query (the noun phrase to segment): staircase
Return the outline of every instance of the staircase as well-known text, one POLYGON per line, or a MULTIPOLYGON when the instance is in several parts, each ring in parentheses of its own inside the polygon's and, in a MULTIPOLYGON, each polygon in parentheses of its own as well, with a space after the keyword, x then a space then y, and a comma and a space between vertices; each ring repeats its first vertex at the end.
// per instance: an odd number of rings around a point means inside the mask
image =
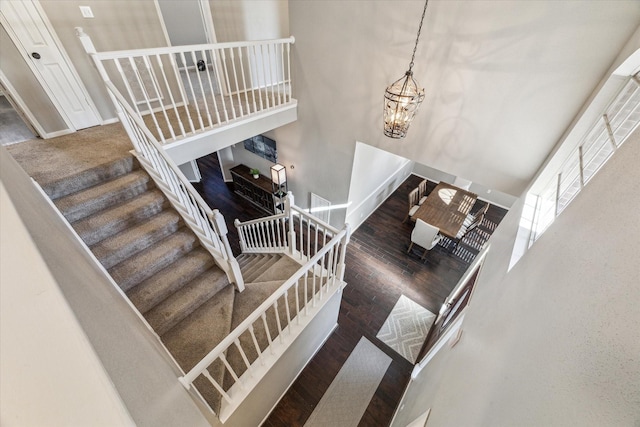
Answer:
MULTIPOLYGON (((210 253, 202 247, 194 233, 189 229, 148 175, 130 154, 117 160, 92 168, 55 182, 43 185, 44 190, 118 285, 156 333, 185 373, 192 368, 294 273, 300 268, 300 264, 284 254, 242 254, 237 258, 245 281, 245 290, 241 293, 236 292, 234 285, 229 282, 224 271, 218 267, 210 253)), ((208 381, 201 377, 195 384, 198 390, 216 412, 220 405, 220 398, 208 381)), ((210 375, 227 390, 237 381, 221 367, 209 367, 210 375)), ((228 351, 229 364, 240 373, 244 370, 244 362, 240 354, 228 351)), ((266 348, 269 344, 266 331, 257 331, 256 336, 259 347, 266 348)), ((273 337, 277 336, 275 314, 270 314, 267 321, 273 337)))

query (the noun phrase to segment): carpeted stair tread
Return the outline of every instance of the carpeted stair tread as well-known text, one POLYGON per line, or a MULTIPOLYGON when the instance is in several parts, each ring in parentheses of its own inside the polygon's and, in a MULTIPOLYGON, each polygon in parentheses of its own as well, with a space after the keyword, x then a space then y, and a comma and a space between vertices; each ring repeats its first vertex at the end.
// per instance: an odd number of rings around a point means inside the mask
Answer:
POLYGON ((196 247, 196 248, 136 286, 127 292, 127 296, 140 312, 144 314, 177 290, 193 279, 213 266, 214 262, 212 255, 202 247, 196 247))
POLYGON ((50 198, 54 200, 96 185, 123 175, 139 168, 139 165, 130 154, 127 156, 104 164, 97 167, 91 168, 57 180, 45 183, 42 187, 45 192, 50 198))
POLYGON ((256 278, 266 271, 271 265, 275 264, 281 255, 279 254, 270 254, 264 255, 256 257, 241 270, 242 272, 245 283, 253 282, 256 278))
MULTIPOLYGON (((233 285, 228 285, 216 294, 216 298, 212 298, 161 337, 163 342, 183 371, 187 372, 192 368, 217 345, 227 336, 231 329, 232 309, 233 303, 236 293, 233 285)), ((207 380, 200 376, 195 382, 196 387, 201 394, 214 410, 218 410, 220 403, 220 397, 207 380)), ((207 369, 210 374, 219 384, 223 383, 223 371, 221 363, 215 363, 207 369)))
POLYGON ((269 256, 271 254, 255 254, 243 253, 236 257, 236 259, 240 267, 243 268, 247 266, 248 264, 257 259, 269 256))
POLYGON ((285 281, 301 268, 301 265, 291 258, 285 255, 283 255, 273 263, 262 273, 258 276, 254 278, 251 282, 265 282, 278 280, 285 281))
POLYGON ((146 172, 139 170, 114 179, 109 181, 72 194, 56 200, 54 202, 68 221, 72 223, 118 203, 136 196, 144 192, 153 186, 150 177, 146 172))
POLYGON ((186 253, 190 251, 199 244, 194 234, 189 230, 178 230, 177 232, 111 268, 109 272, 118 285, 126 292, 137 284, 150 277, 186 253))
POLYGON ((104 210, 74 223, 73 227, 86 244, 90 246, 160 212, 168 203, 161 192, 157 188, 111 208, 104 210))
POLYGON ((92 251, 104 267, 108 269, 175 232, 184 225, 179 214, 172 209, 161 212, 147 219, 146 221, 124 230, 102 241, 91 247, 92 251))
POLYGON ((145 317, 149 323, 158 334, 162 335, 181 321, 214 296, 218 292, 229 284, 226 274, 218 267, 214 266, 197 277, 188 283, 145 314, 145 317))
POLYGON ((239 325, 243 321, 270 296, 285 282, 282 280, 275 280, 275 281, 247 283, 246 282, 244 291, 236 294, 233 306, 233 316, 231 326, 232 330, 239 325))

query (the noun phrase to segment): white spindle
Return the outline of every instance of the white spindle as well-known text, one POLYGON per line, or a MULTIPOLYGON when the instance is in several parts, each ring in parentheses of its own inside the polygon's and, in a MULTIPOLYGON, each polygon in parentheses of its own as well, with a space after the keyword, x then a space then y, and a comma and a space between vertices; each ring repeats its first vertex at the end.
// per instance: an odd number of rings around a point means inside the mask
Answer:
POLYGON ((285 309, 287 320, 287 326, 289 334, 291 333, 291 321, 290 308, 288 296, 289 295, 288 290, 289 289, 286 289, 284 295, 285 309))
POLYGON ((159 54, 155 54, 156 62, 158 68, 161 72, 163 78, 163 82, 167 93, 169 97, 170 101, 180 129, 181 136, 185 136, 185 129, 174 98, 173 93, 169 85, 167 77, 164 69, 164 65, 162 60, 159 54))
POLYGON ((191 59, 194 65, 194 72, 197 78, 199 90, 200 90, 199 94, 201 95, 201 98, 194 98, 194 102, 198 103, 198 99, 200 99, 204 105, 205 113, 210 127, 212 127, 213 123, 211 115, 209 108, 209 104, 207 101, 206 93, 204 87, 202 83, 201 73, 198 68, 197 64, 198 60, 196 56, 195 51, 191 51, 191 59))
POLYGON ((266 105, 268 109, 274 105, 269 103, 269 97, 267 77, 268 74, 267 69, 267 61, 264 54, 264 48, 263 50, 264 45, 260 44, 262 45, 259 45, 260 49, 262 67, 263 79, 264 85, 263 86, 265 93, 265 94, 266 105))
POLYGON ((300 315, 300 311, 299 290, 299 280, 297 280, 294 286, 295 290, 296 313, 297 324, 299 325, 301 324, 300 315))
POLYGON ((279 93, 281 93, 284 101, 284 103, 288 102, 286 95, 286 85, 285 76, 284 55, 284 44, 279 44, 280 50, 280 56, 281 62, 280 66, 281 66, 279 74, 279 78, 281 79, 282 83, 282 90, 279 89, 279 93))
POLYGON ((287 64, 288 70, 287 74, 288 90, 288 101, 291 101, 292 97, 292 81, 291 77, 290 60, 290 44, 288 43, 286 44, 287 54, 287 64))
POLYGON ((229 403, 233 402, 232 401, 230 397, 218 383, 210 374, 206 368, 202 373, 209 381, 225 400, 229 403))
POLYGON ((235 338, 234 343, 236 346, 247 369, 249 376, 253 376, 251 372, 251 364, 248 359, 246 355, 244 350, 241 345, 239 339, 235 338))
POLYGON ((282 328, 280 319, 280 315, 278 309, 278 303, 277 299, 273 302, 273 307, 275 312, 276 326, 277 324, 278 335, 281 345, 284 341, 282 340, 284 340, 282 332, 282 328))
MULTIPOLYGON (((181 100, 188 120, 189 128, 191 133, 195 133, 195 127, 188 106, 189 105, 188 98, 184 90, 184 88, 180 70, 175 56, 170 54, 169 59, 173 68, 177 86, 178 86, 180 93, 181 100)), ((176 55, 180 55, 177 52, 176 55)))
POLYGON ((229 122, 229 115, 227 109, 226 103, 224 100, 224 93, 225 93, 221 78, 220 73, 225 73, 223 66, 219 60, 219 51, 214 51, 213 48, 210 52, 214 65, 216 80, 217 84, 220 94, 223 112, 224 114, 224 122, 229 122))
POLYGON ((230 84, 227 67, 225 49, 220 50, 222 62, 222 68, 227 89, 228 97, 223 97, 223 101, 226 105, 225 99, 228 99, 230 103, 230 111, 231 109, 233 119, 237 118, 234 104, 233 99, 232 90, 230 84))
POLYGON ((271 45, 269 42, 267 45, 268 59, 267 63, 269 72, 269 76, 270 84, 269 91, 271 92, 272 106, 276 105, 275 99, 274 88, 274 81, 273 70, 271 49, 271 45))
POLYGON ((253 325, 250 325, 248 329, 249 329, 250 334, 256 351, 258 355, 258 359, 260 360, 262 365, 264 366, 265 364, 264 358, 262 357, 262 353, 256 337, 253 325))
POLYGON ((232 47, 228 50, 230 50, 230 57, 232 65, 232 69, 233 73, 234 81, 238 103, 239 112, 239 116, 242 117, 244 116, 241 97, 240 96, 240 88, 238 82, 238 78, 236 69, 235 60, 234 48, 232 47))
MULTIPOLYGON (((148 73, 151 79, 151 83, 154 91, 157 97, 157 101, 160 109, 167 124, 172 139, 175 139, 176 137, 173 127, 166 112, 166 108, 162 99, 161 93, 155 72, 149 57, 145 55, 143 58, 144 63, 147 69, 147 73, 148 73)), ((155 115, 152 110, 151 114, 155 115)))
MULTIPOLYGON (((203 49, 200 52, 204 61, 206 66, 205 73, 207 77, 208 88, 210 93, 214 111, 216 118, 216 125, 221 123, 220 115, 218 107, 216 100, 216 94, 211 78, 211 73, 215 71, 215 67, 213 70, 210 62, 206 61, 207 57, 207 51, 203 49)), ((205 95, 205 101, 207 98, 205 95)))
POLYGON ((234 383, 239 385, 241 387, 239 388, 244 388, 244 384, 240 381, 238 376, 227 360, 225 354, 223 353, 224 354, 220 354, 219 358, 223 363, 232 377, 234 381, 234 383))
POLYGON ((199 126, 199 130, 204 130, 204 125, 200 108, 197 101, 197 97, 195 95, 193 84, 189 71, 187 63, 184 52, 180 52, 180 58, 182 62, 182 68, 184 71, 185 76, 188 83, 188 87, 191 94, 191 98, 193 106, 197 115, 199 126))
POLYGON ((273 342, 271 334, 268 325, 266 316, 266 312, 263 312, 261 315, 266 333, 267 339, 269 344, 269 348, 270 350, 272 355, 275 354, 273 347, 273 342))
POLYGON ((264 110, 264 105, 261 86, 260 83, 260 77, 261 73, 258 64, 259 62, 257 56, 256 47, 255 45, 251 47, 253 52, 253 56, 254 60, 252 62, 252 67, 255 67, 256 72, 255 75, 255 81, 256 82, 252 81, 252 86, 257 86, 258 95, 259 95, 260 110, 264 110))

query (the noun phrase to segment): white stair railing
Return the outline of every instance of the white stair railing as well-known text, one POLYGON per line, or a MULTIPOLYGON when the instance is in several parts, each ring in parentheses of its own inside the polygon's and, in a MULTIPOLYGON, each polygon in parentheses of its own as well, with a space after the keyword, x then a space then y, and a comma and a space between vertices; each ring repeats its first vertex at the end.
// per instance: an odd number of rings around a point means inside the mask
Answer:
POLYGON ((132 107, 135 115, 143 120, 158 141, 165 144, 217 128, 232 121, 291 104, 294 100, 292 96, 290 60, 293 37, 271 40, 223 43, 103 52, 97 52, 89 36, 78 26, 76 32, 86 51, 92 58, 103 81, 112 83, 132 107))
POLYGON ((253 253, 286 252, 294 258, 304 262, 312 256, 340 231, 295 205, 293 196, 290 191, 285 198, 284 213, 246 222, 235 221, 235 225, 238 231, 242 253, 253 253))
MULTIPOLYGON (((346 248, 349 238, 349 228, 347 224, 343 230, 334 230, 332 238, 324 243, 313 256, 309 256, 306 263, 193 368, 179 379, 189 390, 200 377, 211 387, 208 396, 213 392, 221 401, 218 417, 224 423, 254 387, 264 376, 329 299, 344 286, 344 267, 346 248), (210 369, 214 371, 222 369, 221 378, 228 380, 219 381, 211 374, 210 369), (261 345, 258 335, 263 337, 261 345), (236 356, 229 357, 234 351, 236 356)), ((261 226, 253 228, 260 220, 240 224, 243 229, 267 230, 274 224, 279 223, 283 216, 267 217, 261 226)), ((270 242, 278 243, 277 237, 270 242)), ((211 406, 216 403, 204 401, 211 406)))
POLYGON ((237 260, 234 257, 227 238, 228 231, 223 217, 218 210, 212 210, 196 191, 174 162, 170 158, 111 82, 105 82, 106 86, 115 105, 117 113, 135 148, 136 157, 144 168, 198 238, 201 244, 211 253, 219 267, 225 271, 230 282, 235 284, 238 291, 243 291, 244 283, 237 260))

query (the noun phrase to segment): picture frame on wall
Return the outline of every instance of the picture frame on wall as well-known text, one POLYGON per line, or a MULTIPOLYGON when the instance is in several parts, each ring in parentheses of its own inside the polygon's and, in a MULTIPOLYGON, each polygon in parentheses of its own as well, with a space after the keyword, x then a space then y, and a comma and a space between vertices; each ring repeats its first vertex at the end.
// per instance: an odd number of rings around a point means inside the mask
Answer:
POLYGON ((243 141, 244 147, 247 150, 263 158, 272 162, 277 163, 277 152, 276 141, 263 135, 258 135, 243 141))

